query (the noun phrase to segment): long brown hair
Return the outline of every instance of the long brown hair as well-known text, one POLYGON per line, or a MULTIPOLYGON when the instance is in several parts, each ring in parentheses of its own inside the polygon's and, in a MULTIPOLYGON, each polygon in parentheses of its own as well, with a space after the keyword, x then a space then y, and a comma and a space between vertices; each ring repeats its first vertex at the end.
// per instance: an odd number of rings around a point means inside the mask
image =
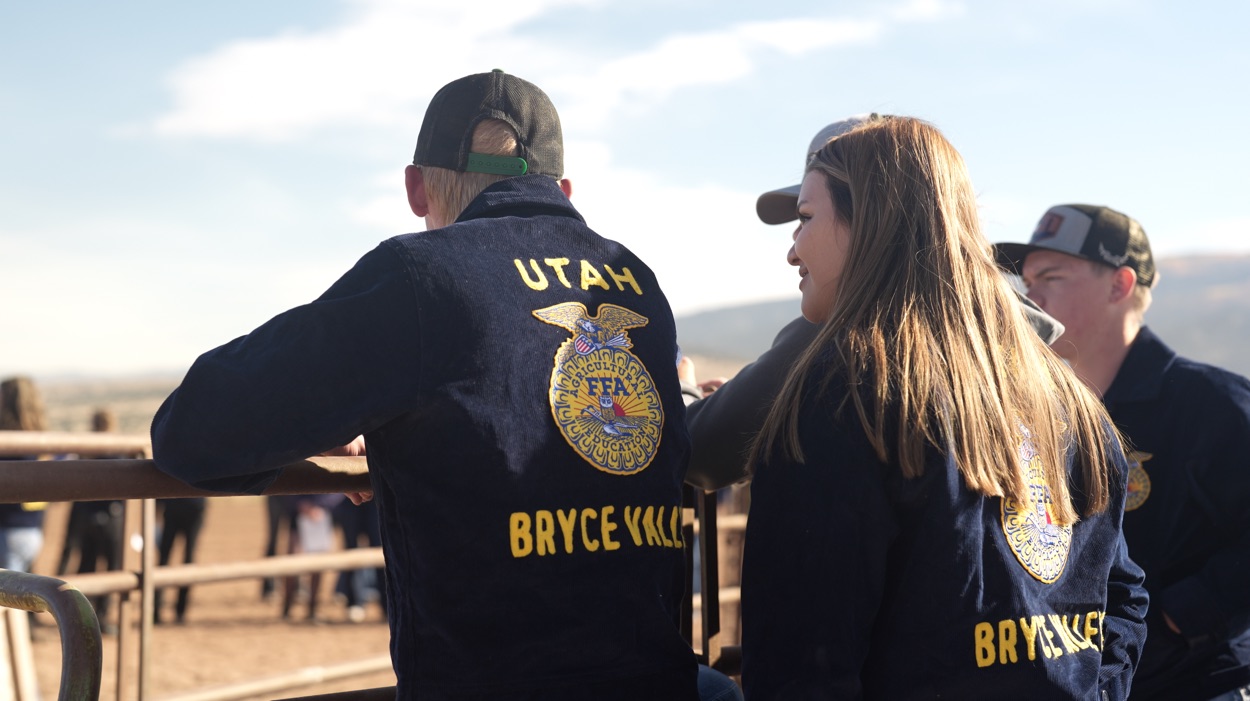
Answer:
POLYGON ((0 381, 0 430, 44 431, 47 427, 44 403, 36 385, 31 378, 24 376, 17 376, 0 381))
POLYGON ((1059 523, 1070 524, 1077 520, 1066 467, 1068 450, 1075 446, 1082 471, 1087 515, 1104 510, 1108 501, 1108 438, 1115 433, 1102 405, 1032 330, 981 233, 974 192, 961 156, 936 128, 915 118, 888 117, 866 123, 832 140, 813 156, 807 169, 825 176, 837 214, 850 226, 851 242, 830 318, 791 371, 752 447, 751 462, 756 465, 778 454, 802 462, 797 426, 800 404, 811 380, 822 393, 836 374, 845 378, 849 391, 843 396, 824 399, 840 402, 839 418, 851 406, 880 460, 897 462, 906 477, 923 474, 926 447, 936 446, 952 455, 968 487, 977 493, 1028 503, 1028 488, 1019 453, 1026 431, 1038 452, 1059 523), (825 374, 813 378, 818 361, 825 374))

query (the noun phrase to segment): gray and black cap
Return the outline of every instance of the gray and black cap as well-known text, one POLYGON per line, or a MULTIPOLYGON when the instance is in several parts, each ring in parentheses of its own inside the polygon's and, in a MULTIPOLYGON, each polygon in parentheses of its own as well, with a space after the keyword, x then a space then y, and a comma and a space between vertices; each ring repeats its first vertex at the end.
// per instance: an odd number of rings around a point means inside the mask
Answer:
MULTIPOLYGON (((797 220, 797 199, 802 186, 797 184, 765 192, 759 196, 756 204, 757 214, 761 221, 767 224, 780 224, 797 220)), ((811 141, 804 158, 804 169, 810 161, 812 154, 824 147, 829 140, 842 135, 860 125, 881 118, 877 113, 852 116, 830 124, 818 131, 811 141)))
POLYGON ((1127 267, 1136 272, 1137 284, 1152 288, 1157 278, 1155 265, 1149 241, 1141 225, 1135 220, 1122 213, 1107 207, 1082 204, 1067 204, 1052 207, 1043 215, 1028 243, 999 243, 994 245, 996 258, 1000 266, 1017 275, 1021 272, 1025 258, 1034 251, 1050 250, 1089 260, 1112 268, 1127 267))
POLYGON ((431 99, 420 130, 413 161, 414 165, 438 167, 463 172, 482 172, 506 175, 538 174, 559 178, 563 176, 563 156, 562 131, 557 111, 547 95, 533 83, 496 69, 491 72, 466 76, 444 86, 431 99), (519 149, 516 157, 504 157, 475 154, 470 151, 474 129, 484 119, 497 119, 509 124, 517 132, 519 149))

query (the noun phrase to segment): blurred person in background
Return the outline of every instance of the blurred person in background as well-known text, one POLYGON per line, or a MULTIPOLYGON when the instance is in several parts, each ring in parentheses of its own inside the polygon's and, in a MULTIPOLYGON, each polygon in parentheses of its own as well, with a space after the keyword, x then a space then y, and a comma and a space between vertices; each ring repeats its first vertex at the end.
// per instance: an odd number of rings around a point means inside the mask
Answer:
MULTIPOLYGON (((42 547, 44 538, 43 531, 46 502, 30 502, 18 504, 0 504, 0 567, 15 571, 29 572, 42 547)), ((6 379, 0 382, 0 430, 15 431, 46 431, 47 427, 44 402, 33 380, 25 375, 6 379)), ((38 459, 37 455, 13 459, 38 459)))
MULTIPOLYGON (((342 531, 345 549, 354 549, 358 547, 381 547, 380 524, 376 504, 370 502, 357 506, 347 499, 343 499, 333 506, 334 519, 342 531)), ((365 604, 372 594, 376 595, 380 606, 385 610, 385 597, 381 595, 385 584, 384 567, 380 567, 370 570, 343 570, 338 573, 335 592, 344 598, 348 620, 352 622, 362 622, 366 617, 365 604)))
MULTIPOLYGON (((170 562, 176 541, 182 539, 182 562, 187 565, 193 562, 204 521, 208 499, 203 497, 157 499, 157 508, 161 519, 158 552, 160 566, 167 566, 170 562)), ((175 608, 175 622, 183 625, 188 610, 190 586, 178 586, 175 608)), ((154 598, 154 623, 161 624, 165 622, 162 612, 163 589, 157 588, 154 598)))
MULTIPOLYGON (((102 559, 106 571, 118 570, 121 565, 124 513, 124 502, 119 500, 74 501, 71 505, 57 570, 58 575, 68 574, 71 556, 77 551, 78 557, 77 574, 96 572, 102 559)), ((101 408, 94 412, 91 420, 93 432, 114 432, 117 428, 117 417, 111 410, 101 408)), ((106 621, 112 595, 103 595, 90 598, 101 624, 102 632, 115 633, 115 626, 106 621)), ((118 456, 102 456, 103 460, 118 456)))

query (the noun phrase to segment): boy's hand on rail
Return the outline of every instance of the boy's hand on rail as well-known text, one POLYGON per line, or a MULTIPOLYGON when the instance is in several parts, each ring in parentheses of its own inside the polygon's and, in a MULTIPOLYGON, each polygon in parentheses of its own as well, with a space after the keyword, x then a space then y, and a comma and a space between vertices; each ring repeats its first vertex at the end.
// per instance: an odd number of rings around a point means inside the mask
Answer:
MULTIPOLYGON (((323 452, 322 456, 338 456, 357 457, 366 455, 366 444, 363 436, 358 436, 348 444, 323 452)), ((364 491, 362 492, 348 492, 344 494, 354 505, 359 506, 364 503, 371 501, 373 497, 372 491, 364 491)))
POLYGON ((323 456, 338 456, 357 457, 366 455, 366 446, 364 436, 357 436, 354 440, 345 445, 330 449, 320 454, 323 456))
POLYGON ((728 381, 728 379, 724 377, 717 377, 697 384, 705 396, 710 395, 718 389, 728 381))

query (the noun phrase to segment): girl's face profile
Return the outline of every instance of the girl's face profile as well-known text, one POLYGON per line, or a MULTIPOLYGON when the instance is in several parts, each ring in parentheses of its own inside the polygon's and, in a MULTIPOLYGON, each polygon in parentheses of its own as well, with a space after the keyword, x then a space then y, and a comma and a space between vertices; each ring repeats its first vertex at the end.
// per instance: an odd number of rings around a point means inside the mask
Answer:
POLYGON ((788 253, 788 262, 799 268, 802 316, 812 323, 824 323, 832 314, 849 249, 850 237, 849 225, 837 214, 823 174, 813 171, 804 176, 797 203, 799 224, 794 233, 794 242, 788 253))

